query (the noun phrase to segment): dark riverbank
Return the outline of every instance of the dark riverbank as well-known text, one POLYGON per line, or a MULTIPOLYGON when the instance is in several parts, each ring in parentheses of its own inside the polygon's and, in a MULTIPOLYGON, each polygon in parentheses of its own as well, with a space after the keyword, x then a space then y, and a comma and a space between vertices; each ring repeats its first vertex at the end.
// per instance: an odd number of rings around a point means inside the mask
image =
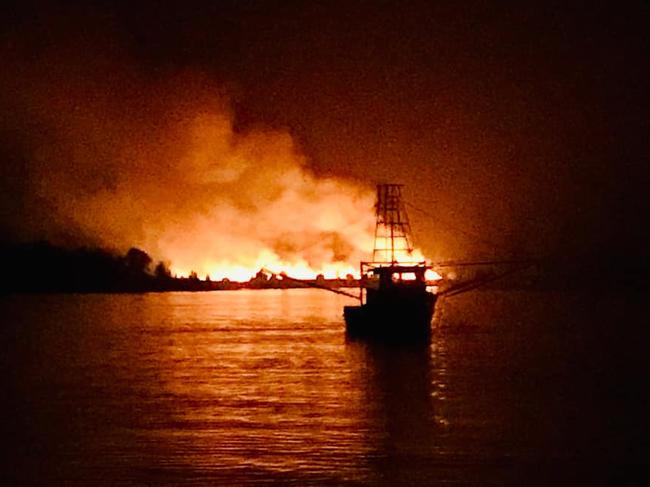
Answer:
POLYGON ((214 281, 207 276, 200 278, 194 271, 187 277, 173 276, 166 262, 156 262, 142 249, 132 248, 124 255, 105 249, 86 247, 70 249, 53 245, 47 242, 2 245, 1 252, 8 265, 6 276, 2 281, 1 288, 4 292, 37 293, 111 293, 232 290, 245 289, 282 289, 307 287, 315 285, 336 288, 358 286, 358 281, 353 279, 326 279, 322 277, 302 283, 291 280, 284 280, 261 271, 249 281, 236 282, 226 279, 214 281))
MULTIPOLYGON (((123 293, 257 289, 288 289, 310 287, 324 287, 334 289, 359 287, 359 281, 351 276, 341 279, 326 279, 322 276, 302 282, 273 275, 261 270, 249 281, 237 282, 224 279, 216 281, 207 276, 202 278, 193 272, 187 277, 174 276, 165 262, 156 262, 143 250, 134 247, 123 255, 115 251, 93 247, 66 248, 42 242, 0 245, 0 251, 5 263, 5 278, 1 280, 0 289, 3 293, 123 293)), ((453 268, 454 278, 440 283, 441 289, 452 288, 554 290, 618 290, 624 292, 646 292, 649 286, 650 265, 647 259, 641 261, 627 259, 623 256, 611 256, 605 259, 600 254, 579 259, 566 257, 538 259, 527 264, 491 265, 453 268), (474 281, 481 285, 473 286, 474 281)))

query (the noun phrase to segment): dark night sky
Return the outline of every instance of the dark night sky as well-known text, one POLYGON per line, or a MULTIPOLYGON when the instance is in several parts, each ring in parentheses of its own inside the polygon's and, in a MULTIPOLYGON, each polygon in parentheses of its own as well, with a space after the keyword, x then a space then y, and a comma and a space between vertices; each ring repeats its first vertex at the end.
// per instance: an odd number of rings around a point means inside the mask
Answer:
MULTIPOLYGON (((462 245, 468 257, 508 252, 647 255, 648 171, 647 62, 650 7, 647 3, 529 2, 290 2, 280 1, 140 2, 98 2, 94 7, 58 7, 50 3, 20 2, 20 6, 5 6, 2 24, 3 49, 12 49, 18 41, 26 58, 54 45, 90 53, 88 60, 125 58, 146 79, 163 79, 188 69, 198 71, 214 81, 230 96, 237 129, 243 132, 259 126, 288 130, 296 139, 317 174, 343 176, 365 182, 398 180, 407 184, 408 199, 437 216, 433 220, 416 213, 411 215, 424 249, 442 256, 454 256, 453 247, 462 245)), ((19 167, 3 170, 3 224, 25 211, 15 181, 24 176, 19 167)), ((7 167, 27 158, 10 126, 4 93, 2 145, 7 167)), ((4 76, 21 67, 18 60, 4 76)))

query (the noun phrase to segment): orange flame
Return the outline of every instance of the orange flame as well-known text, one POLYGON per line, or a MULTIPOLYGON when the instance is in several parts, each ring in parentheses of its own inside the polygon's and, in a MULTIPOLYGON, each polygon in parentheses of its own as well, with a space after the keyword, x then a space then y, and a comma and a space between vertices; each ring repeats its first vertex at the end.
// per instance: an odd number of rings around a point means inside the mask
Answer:
MULTIPOLYGON (((229 105, 208 80, 191 74, 151 86, 145 84, 126 100, 112 98, 120 91, 111 85, 109 90, 98 80, 98 88, 86 87, 86 79, 59 74, 78 71, 62 68, 51 76, 40 76, 37 69, 24 86, 33 86, 24 108, 26 115, 44 121, 49 136, 34 141, 36 155, 30 166, 29 189, 53 211, 44 222, 44 233, 58 234, 59 228, 72 228, 74 233, 123 252, 133 246, 144 249, 156 259, 170 263, 173 274, 185 277, 194 271, 201 277, 247 281, 263 268, 300 278, 357 276, 359 262, 370 258, 374 232, 374 188, 314 174, 288 133, 268 130, 234 131, 229 105)), ((132 76, 125 77, 124 86, 131 86, 132 76)))
MULTIPOLYGON (((292 139, 283 133, 263 132, 234 136, 229 120, 219 116, 203 116, 195 119, 191 127, 191 142, 181 160, 185 179, 197 182, 197 192, 203 193, 211 186, 215 194, 201 195, 209 206, 201 211, 186 214, 181 221, 150 233, 151 241, 172 264, 172 272, 184 277, 192 271, 215 280, 248 281, 262 268, 301 279, 312 279, 322 274, 327 279, 347 277, 348 273, 359 278, 359 262, 369 258, 373 246, 374 232, 374 193, 372 189, 333 178, 318 178, 309 171, 304 157, 296 152, 292 139)), ((425 260, 421 252, 415 251, 412 255, 399 251, 397 258, 401 261, 425 260)))

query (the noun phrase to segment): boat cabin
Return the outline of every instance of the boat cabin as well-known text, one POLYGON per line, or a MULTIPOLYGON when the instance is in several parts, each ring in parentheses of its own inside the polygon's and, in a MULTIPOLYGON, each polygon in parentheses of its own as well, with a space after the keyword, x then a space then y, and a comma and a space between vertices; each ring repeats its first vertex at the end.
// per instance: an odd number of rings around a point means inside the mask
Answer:
POLYGON ((429 267, 424 262, 405 265, 394 263, 394 264, 363 262, 361 265, 361 277, 362 302, 365 289, 366 302, 371 303, 376 300, 393 299, 419 293, 426 292, 426 282, 425 273, 429 267))

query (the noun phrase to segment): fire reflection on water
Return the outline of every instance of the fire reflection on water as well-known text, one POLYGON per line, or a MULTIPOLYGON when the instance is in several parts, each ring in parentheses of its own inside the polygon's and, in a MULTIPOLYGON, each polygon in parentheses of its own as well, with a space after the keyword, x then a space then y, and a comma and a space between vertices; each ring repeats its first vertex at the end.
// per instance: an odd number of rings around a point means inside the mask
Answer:
POLYGON ((79 479, 89 481, 173 484, 179 479, 242 484, 262 480, 309 482, 384 482, 412 472, 411 459, 430 457, 439 447, 436 438, 441 429, 441 398, 431 393, 444 389, 437 372, 433 372, 429 345, 413 350, 390 350, 345 341, 341 311, 347 298, 315 290, 268 290, 207 293, 174 293, 145 295, 45 297, 22 314, 24 320, 40 321, 40 327, 23 328, 37 335, 42 350, 16 350, 16 356, 26 357, 15 373, 23 401, 17 421, 24 429, 12 433, 15 438, 38 431, 38 444, 24 440, 31 449, 44 455, 20 456, 20 450, 14 450, 15 479, 30 482, 79 479))
POLYGON ((174 399, 174 408, 158 428, 157 440, 171 447, 173 462, 206 465, 222 473, 234 469, 250 475, 281 475, 285 472, 299 472, 314 480, 331 477, 328 465, 337 464, 337 478, 344 480, 359 480, 367 476, 366 467, 359 460, 366 457, 372 447, 367 441, 368 425, 360 424, 359 412, 363 410, 366 402, 353 371, 359 365, 340 352, 343 338, 340 311, 345 299, 316 291, 303 292, 299 301, 282 291, 265 291, 263 296, 255 292, 230 293, 227 299, 207 300, 198 314, 196 304, 186 295, 170 295, 168 299, 174 314, 172 321, 186 325, 170 332, 161 352, 165 356, 163 394, 174 399))
MULTIPOLYGON (((445 301, 435 316, 431 343, 418 348, 384 347, 345 340, 341 311, 348 298, 316 290, 285 290, 117 295, 8 296, 0 302, 6 323, 0 332, 6 346, 2 359, 7 371, 6 412, 1 438, 6 442, 6 484, 141 484, 176 485, 183 483, 240 485, 256 483, 409 485, 442 483, 518 485, 551 453, 566 463, 583 455, 617 455, 617 443, 603 441, 612 433, 602 421, 604 409, 594 408, 594 393, 601 384, 590 376, 600 370, 573 367, 583 350, 592 350, 582 331, 559 327, 567 313, 589 316, 589 326, 598 321, 596 313, 586 315, 593 303, 577 309, 574 302, 549 307, 549 301, 533 294, 492 292, 445 301)), ((546 480, 566 479, 565 463, 559 463, 546 480)), ((593 478, 595 470, 579 469, 576 463, 573 479, 593 478)), ((622 310, 613 307, 608 319, 622 310)))

